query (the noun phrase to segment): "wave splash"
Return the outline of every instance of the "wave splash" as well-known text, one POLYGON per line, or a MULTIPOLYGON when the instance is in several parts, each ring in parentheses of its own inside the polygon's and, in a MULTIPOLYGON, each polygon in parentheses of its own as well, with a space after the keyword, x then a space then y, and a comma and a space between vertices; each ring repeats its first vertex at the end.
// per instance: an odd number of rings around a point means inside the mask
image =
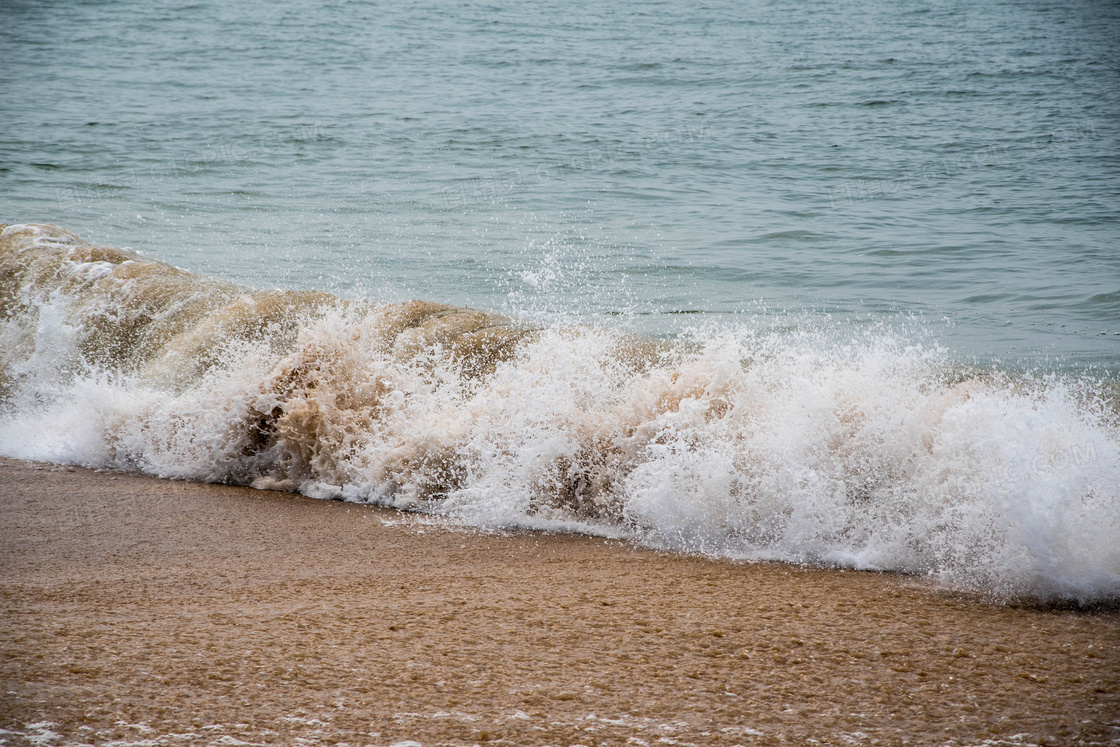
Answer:
POLYGON ((167 477, 234 483, 445 514, 475 525, 579 531, 625 537, 667 549, 922 574, 1003 602, 1018 599, 1093 601, 1120 598, 1120 427, 1098 384, 991 374, 966 376, 946 363, 943 355, 883 329, 840 342, 821 332, 762 333, 740 325, 669 344, 593 328, 532 328, 506 316, 422 301, 384 305, 349 302, 316 292, 254 291, 191 274, 121 249, 93 246, 57 226, 15 225, 0 232, 0 452, 12 457, 141 471, 167 477))

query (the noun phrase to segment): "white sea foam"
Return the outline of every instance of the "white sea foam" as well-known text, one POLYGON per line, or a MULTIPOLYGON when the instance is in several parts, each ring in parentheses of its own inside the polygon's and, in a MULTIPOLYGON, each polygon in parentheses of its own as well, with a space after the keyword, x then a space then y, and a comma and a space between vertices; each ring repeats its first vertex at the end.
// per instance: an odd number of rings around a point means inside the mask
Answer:
MULTIPOLYGON (((670 346, 645 345, 611 331, 567 328, 520 332, 517 347, 478 370, 450 352, 466 336, 503 328, 500 320, 473 312, 427 310, 406 324, 397 308, 331 304, 292 310, 279 322, 254 324, 252 334, 231 331, 264 302, 231 294, 219 313, 181 331, 138 366, 115 365, 90 352, 90 296, 56 288, 25 296, 24 308, 5 323, 7 398, 0 424, 0 452, 13 457, 145 471, 160 476, 231 482, 446 514, 473 525, 593 532, 676 550, 919 573, 999 599, 1096 600, 1120 597, 1120 442, 1115 415, 1090 383, 989 373, 965 376, 951 367, 942 351, 884 327, 852 340, 827 331, 761 332, 745 324, 694 333, 670 346), (207 363, 182 377, 184 360, 202 355, 207 363)), ((114 272, 65 270, 86 285, 112 282, 114 272)), ((98 297, 98 304, 121 302, 118 292, 98 297)))

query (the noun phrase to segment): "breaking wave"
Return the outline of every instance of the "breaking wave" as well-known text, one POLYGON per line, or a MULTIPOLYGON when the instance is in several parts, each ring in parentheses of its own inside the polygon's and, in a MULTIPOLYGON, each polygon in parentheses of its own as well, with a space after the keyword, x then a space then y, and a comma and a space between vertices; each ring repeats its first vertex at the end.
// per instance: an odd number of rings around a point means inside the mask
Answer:
POLYGON ((498 314, 420 301, 398 304, 359 303, 309 291, 254 291, 189 273, 120 249, 94 246, 55 226, 12 225, 0 232, 0 450, 8 456, 253 486, 445 514, 482 527, 522 527, 607 534, 675 550, 922 574, 997 600, 1023 599, 1093 601, 1120 597, 1120 431, 1108 384, 963 370, 948 363, 943 352, 883 328, 844 341, 819 330, 765 332, 740 324, 667 342, 585 327, 538 328, 498 314))

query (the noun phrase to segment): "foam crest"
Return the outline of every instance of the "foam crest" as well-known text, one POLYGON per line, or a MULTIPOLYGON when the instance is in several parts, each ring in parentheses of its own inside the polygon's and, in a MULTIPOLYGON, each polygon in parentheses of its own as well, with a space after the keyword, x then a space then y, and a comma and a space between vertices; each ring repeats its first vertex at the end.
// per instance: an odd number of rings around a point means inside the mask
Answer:
POLYGON ((441 513, 484 528, 516 526, 619 536, 674 550, 923 574, 997 599, 1096 600, 1120 597, 1120 446, 1115 409, 1105 403, 1102 384, 998 374, 966 375, 946 362, 943 352, 885 328, 839 341, 826 330, 774 333, 741 326, 694 333, 671 344, 590 328, 527 329, 505 316, 428 302, 382 305, 347 302, 312 292, 255 292, 192 275, 122 250, 96 248, 55 227, 8 226, 0 236, 4 406, 0 423, 0 450, 9 456, 135 470, 171 477, 228 482, 441 513))

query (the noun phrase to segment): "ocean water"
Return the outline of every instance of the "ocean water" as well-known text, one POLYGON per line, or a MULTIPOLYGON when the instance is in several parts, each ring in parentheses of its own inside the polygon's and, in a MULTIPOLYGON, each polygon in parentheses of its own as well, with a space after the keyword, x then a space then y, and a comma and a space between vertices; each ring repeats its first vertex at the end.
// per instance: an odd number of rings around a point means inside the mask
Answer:
POLYGON ((0 220, 3 238, 0 453, 246 484, 445 513, 482 526, 523 526, 604 533, 680 550, 922 573, 999 598, 1096 599, 1120 596, 1120 440, 1116 410, 1120 335, 1120 5, 1099 2, 706 4, 601 3, 592 8, 462 4, 102 3, 0 4, 9 32, 0 47, 0 220))

